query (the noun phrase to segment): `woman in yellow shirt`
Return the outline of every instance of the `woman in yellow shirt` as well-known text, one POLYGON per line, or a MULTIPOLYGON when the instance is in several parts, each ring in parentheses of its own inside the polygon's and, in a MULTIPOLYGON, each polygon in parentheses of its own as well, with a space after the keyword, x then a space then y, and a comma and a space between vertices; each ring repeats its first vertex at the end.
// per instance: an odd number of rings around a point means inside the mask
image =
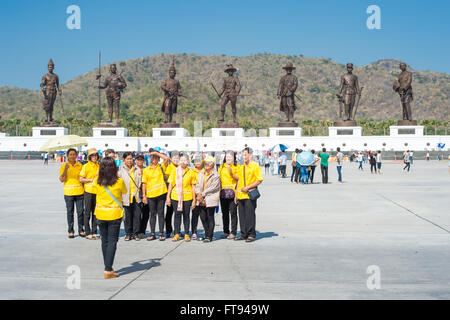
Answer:
MULTIPOLYGON (((197 240, 197 232, 198 222, 200 214, 200 209, 197 205, 192 211, 192 219, 191 223, 192 233, 192 240, 197 240)), ((203 158, 200 154, 196 154, 193 159, 194 165, 194 169, 193 169, 196 179, 196 181, 198 181, 198 177, 201 172, 204 172, 204 163, 203 158)))
POLYGON ((78 152, 74 149, 69 149, 67 152, 67 162, 61 166, 59 178, 60 182, 64 183, 64 197, 66 205, 69 238, 74 238, 74 207, 76 204, 77 213, 78 229, 80 237, 85 237, 84 226, 84 207, 83 203, 84 195, 84 191, 83 186, 79 180, 79 175, 83 166, 77 160, 78 152))
POLYGON ((151 163, 148 167, 144 169, 142 180, 143 203, 149 205, 150 218, 149 216, 151 233, 147 240, 151 241, 156 239, 156 220, 158 217, 159 227, 159 241, 165 241, 164 232, 164 225, 165 221, 164 216, 164 209, 167 192, 167 186, 165 180, 165 174, 164 172, 168 165, 168 157, 160 152, 151 149, 150 154, 151 163), (163 159, 163 163, 159 164, 160 157, 163 159))
POLYGON ((237 233, 238 216, 237 213, 237 206, 234 201, 236 186, 238 180, 239 170, 239 166, 236 162, 236 157, 234 152, 230 151, 226 153, 225 162, 220 167, 218 171, 220 176, 221 181, 220 204, 222 213, 223 227, 224 233, 223 238, 234 239, 237 233), (231 217, 231 233, 230 230, 230 215, 231 217))
POLYGON ((97 196, 96 200, 95 215, 97 219, 100 230, 102 245, 102 250, 105 268, 104 275, 105 278, 115 278, 119 276, 112 268, 116 251, 117 242, 119 237, 121 221, 123 217, 122 194, 129 194, 123 179, 118 177, 118 172, 116 164, 113 158, 105 157, 100 164, 98 177, 95 178, 93 188, 97 196))
POLYGON ((181 220, 183 216, 184 230, 185 232, 184 241, 190 241, 189 230, 190 218, 189 218, 191 207, 193 210, 196 206, 195 186, 196 182, 195 173, 188 168, 189 158, 185 155, 180 156, 180 164, 174 172, 173 170, 168 180, 169 184, 166 202, 167 206, 172 206, 175 213, 174 224, 175 230, 175 234, 172 240, 173 242, 180 240, 181 220))
POLYGON ((88 149, 88 158, 89 162, 84 165, 80 173, 80 182, 84 184, 84 203, 85 207, 84 214, 84 225, 87 236, 85 237, 90 240, 94 239, 98 239, 97 232, 97 222, 94 213, 95 208, 96 204, 96 196, 93 190, 93 183, 94 179, 98 176, 99 166, 98 162, 99 158, 99 154, 95 148, 88 149))
MULTIPOLYGON (((178 167, 180 159, 179 153, 176 151, 172 151, 171 154, 171 161, 169 165, 165 169, 166 180, 168 180, 172 172, 175 172, 177 167, 178 167)), ((166 238, 170 237, 173 231, 172 222, 173 211, 173 207, 170 206, 166 206, 166 214, 165 218, 166 226, 166 238)))

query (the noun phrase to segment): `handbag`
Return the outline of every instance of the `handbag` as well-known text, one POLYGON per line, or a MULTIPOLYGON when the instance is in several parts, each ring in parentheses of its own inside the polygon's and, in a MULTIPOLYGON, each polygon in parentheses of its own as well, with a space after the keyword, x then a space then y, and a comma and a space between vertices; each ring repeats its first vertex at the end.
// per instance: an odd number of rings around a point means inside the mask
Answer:
MULTIPOLYGON (((255 189, 251 190, 248 191, 248 193, 250 200, 257 200, 261 196, 257 187, 255 189)), ((245 171, 245 163, 244 166, 244 187, 246 186, 245 171)))
POLYGON ((143 199, 143 194, 142 190, 141 185, 137 186, 136 182, 134 180, 130 174, 129 175, 129 171, 128 174, 130 178, 133 182, 136 187, 138 187, 139 197, 139 199, 143 200, 141 199, 143 199))
MULTIPOLYGON (((232 189, 222 189, 220 192, 220 198, 227 199, 234 199, 235 197, 235 191, 232 189)), ((220 171, 219 173, 220 175, 223 169, 223 166, 222 166, 220 171)))

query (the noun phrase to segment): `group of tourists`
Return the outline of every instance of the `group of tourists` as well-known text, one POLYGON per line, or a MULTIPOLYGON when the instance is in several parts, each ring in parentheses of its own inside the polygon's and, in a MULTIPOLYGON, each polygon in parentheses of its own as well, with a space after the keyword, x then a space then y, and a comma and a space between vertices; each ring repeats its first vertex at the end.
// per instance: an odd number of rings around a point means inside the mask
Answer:
POLYGON ((236 158, 236 153, 232 151, 226 152, 223 162, 217 168, 214 156, 197 154, 193 158, 194 166, 190 168, 190 158, 187 154, 172 152, 171 159, 158 148, 149 150, 150 164, 145 167, 145 156, 141 154, 134 155, 130 152, 125 152, 120 167, 115 160, 116 154, 113 149, 106 150, 101 161, 98 151, 93 148, 88 151, 87 158, 88 162, 83 165, 77 161, 78 151, 70 148, 67 152, 67 162, 60 167, 59 179, 64 185, 63 189, 66 206, 69 238, 74 238, 74 210, 76 206, 79 236, 93 240, 101 238, 103 255, 105 266, 105 278, 114 278, 118 275, 112 268, 122 221, 124 217, 125 241, 145 239, 149 241, 158 239, 162 241, 171 236, 173 242, 180 241, 200 240, 207 243, 214 240, 215 214, 220 205, 222 214, 224 238, 237 241, 253 242, 256 237, 256 214, 257 200, 260 196, 258 186, 263 180, 260 165, 252 160, 252 149, 246 148, 242 151, 243 165, 238 165, 236 158), (203 226, 204 233, 201 237, 198 232, 198 223, 199 217, 203 226), (148 221, 150 228, 150 236, 145 235, 148 221), (240 227, 240 237, 237 231, 238 219, 240 227), (156 233, 156 222, 158 222, 158 237, 156 233), (183 221, 184 234, 180 233, 183 221), (99 227, 100 235, 96 234, 99 227))
MULTIPOLYGON (((314 178, 316 167, 319 167, 320 169, 323 184, 328 184, 328 170, 330 154, 326 152, 326 148, 323 148, 321 152, 316 153, 315 149, 309 151, 313 156, 312 162, 308 164, 301 164, 296 158, 305 150, 299 149, 295 149, 295 152, 292 153, 292 166, 291 183, 302 184, 314 184, 314 178)), ((338 168, 338 181, 342 183, 342 167, 343 155, 340 151, 340 148, 336 148, 338 152, 336 156, 338 168)))

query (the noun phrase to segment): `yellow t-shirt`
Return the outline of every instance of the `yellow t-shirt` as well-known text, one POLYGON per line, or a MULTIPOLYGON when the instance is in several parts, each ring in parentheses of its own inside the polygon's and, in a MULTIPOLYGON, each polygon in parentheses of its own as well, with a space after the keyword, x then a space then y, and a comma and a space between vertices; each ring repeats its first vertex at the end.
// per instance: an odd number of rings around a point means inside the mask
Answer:
POLYGON ((238 199, 242 200, 245 199, 249 199, 248 193, 241 192, 240 189, 244 187, 252 184, 257 181, 263 181, 263 179, 260 166, 256 163, 257 162, 251 161, 248 166, 244 164, 240 166, 239 171, 238 193, 237 195, 238 199), (245 186, 244 183, 244 167, 245 169, 245 186))
POLYGON ((293 152, 292 155, 292 161, 295 162, 296 162, 297 157, 297 153, 293 152))
MULTIPOLYGON (((98 173, 99 171, 99 164, 91 161, 87 162, 89 163, 84 164, 80 173, 80 176, 86 179, 94 179, 98 173)), ((90 193, 94 194, 93 182, 89 182, 84 184, 84 191, 90 193)))
POLYGON ((203 168, 199 171, 195 168, 191 170, 195 171, 194 172, 196 181, 198 180, 198 177, 201 172, 205 171, 205 169, 203 168))
MULTIPOLYGON (((167 187, 164 178, 163 174, 159 165, 153 168, 151 163, 147 168, 145 168, 143 173, 142 182, 146 184, 146 198, 154 198, 162 195, 167 193, 167 187)), ((166 167, 163 162, 161 165, 165 173, 166 171, 166 167)))
MULTIPOLYGON (((228 170, 229 166, 226 164, 222 164, 219 169, 219 171, 221 182, 221 189, 230 189, 235 190, 237 181, 231 176, 228 170)), ((240 166, 232 164, 231 166, 233 175, 238 176, 239 176, 239 170, 240 166)))
POLYGON ((173 171, 177 171, 176 170, 177 167, 172 163, 170 163, 164 171, 165 171, 166 178, 169 179, 169 178, 173 171))
MULTIPOLYGON (((112 198, 108 193, 103 186, 97 184, 97 177, 93 182, 93 189, 96 196, 96 206, 94 214, 100 220, 104 220, 109 221, 119 219, 123 217, 123 211, 117 203, 112 198)), ((107 187, 117 200, 122 204, 122 194, 127 194, 128 191, 124 182, 122 178, 119 178, 113 186, 107 186, 107 187)))
MULTIPOLYGON (((64 195, 69 196, 75 196, 82 195, 84 192, 83 184, 79 180, 79 176, 82 169, 82 163, 77 162, 72 166, 69 162, 69 168, 66 174, 66 179, 64 182, 64 188, 63 186, 64 195)), ((60 172, 60 177, 64 171, 66 163, 61 165, 60 172)))
MULTIPOLYGON (((197 183, 196 176, 194 172, 194 170, 191 170, 187 168, 185 173, 183 177, 183 201, 186 201, 193 200, 192 190, 192 186, 196 184, 197 183)), ((179 198, 177 193, 176 182, 176 170, 173 170, 169 178, 168 183, 171 183, 173 186, 171 194, 171 199, 178 202, 179 198)))

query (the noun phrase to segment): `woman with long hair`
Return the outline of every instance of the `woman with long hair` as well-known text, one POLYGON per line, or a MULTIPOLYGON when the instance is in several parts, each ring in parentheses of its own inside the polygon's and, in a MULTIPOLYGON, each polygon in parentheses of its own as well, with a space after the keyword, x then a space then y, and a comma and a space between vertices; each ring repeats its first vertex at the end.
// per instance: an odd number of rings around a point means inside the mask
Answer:
POLYGON ((104 279, 115 278, 119 276, 112 268, 113 264, 123 216, 122 194, 128 194, 128 191, 122 178, 119 177, 117 167, 114 159, 110 157, 105 157, 100 164, 98 177, 94 181, 94 190, 97 195, 95 211, 95 215, 97 219, 100 230, 102 246, 102 250, 105 268, 104 275, 104 279))

